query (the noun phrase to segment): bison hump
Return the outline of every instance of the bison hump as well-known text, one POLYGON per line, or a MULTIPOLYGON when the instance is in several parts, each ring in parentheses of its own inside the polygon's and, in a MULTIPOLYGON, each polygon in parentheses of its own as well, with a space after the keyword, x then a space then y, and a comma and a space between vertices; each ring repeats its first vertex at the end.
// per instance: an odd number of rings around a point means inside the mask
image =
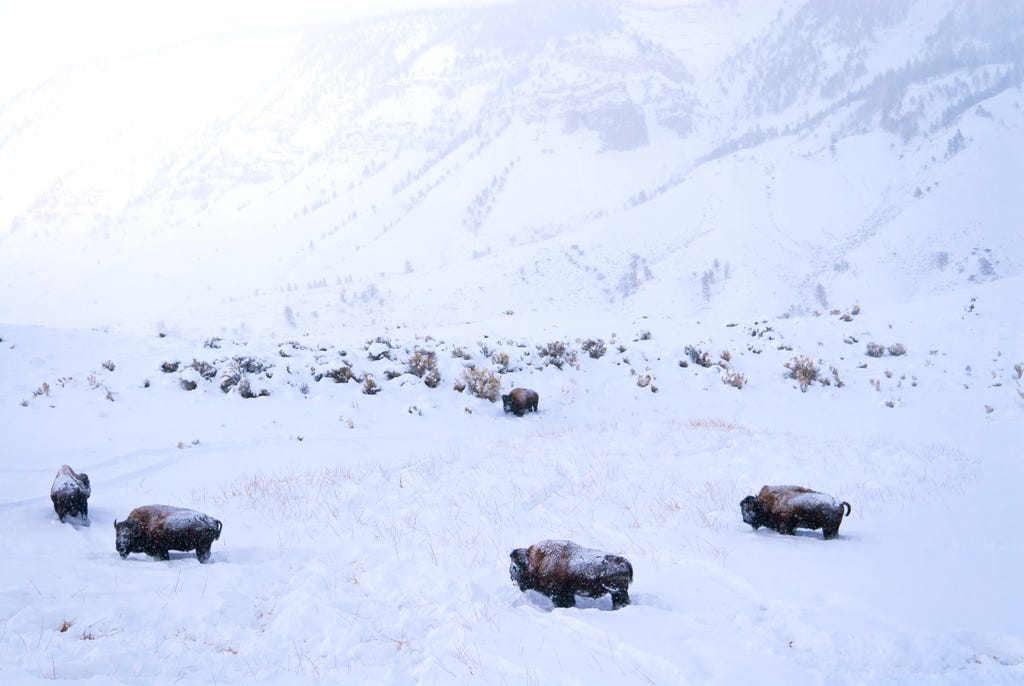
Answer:
POLYGON ((91 491, 90 487, 85 485, 69 466, 63 465, 57 474, 51 488, 51 494, 54 495, 68 493, 82 492, 88 497, 91 491))

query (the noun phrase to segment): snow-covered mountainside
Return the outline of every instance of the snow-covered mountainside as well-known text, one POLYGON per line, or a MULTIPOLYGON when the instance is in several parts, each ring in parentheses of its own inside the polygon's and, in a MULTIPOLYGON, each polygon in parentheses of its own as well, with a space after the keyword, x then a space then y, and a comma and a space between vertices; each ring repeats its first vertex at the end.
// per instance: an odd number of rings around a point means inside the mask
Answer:
POLYGON ((778 3, 673 3, 529 2, 473 9, 428 11, 344 24, 221 36, 74 66, 0 104, 0 267, 5 291, 0 320, 110 325, 152 332, 159 326, 183 327, 201 335, 242 326, 279 329, 373 316, 380 322, 465 321, 513 310, 566 315, 582 306, 650 314, 668 300, 677 315, 715 309, 744 317, 823 309, 862 300, 897 302, 1020 273, 1024 259, 1020 240, 1024 55, 1024 9, 1004 2, 778 3))
MULTIPOLYGON (((104 51, 12 92, 0 77, 0 654, 0 683, 235 684, 353 683, 893 685, 1024 684, 1024 536, 1015 520, 1024 446, 1024 185, 1024 11, 1017 2, 937 0, 754 2, 675 0, 437 3, 389 0, 387 12, 276 29, 253 17, 244 30, 104 51), (568 540, 630 561, 629 606, 579 595, 572 609, 512 582, 510 552, 545 539, 568 540), (117 552, 112 523, 151 503, 193 509, 224 524, 207 565, 176 549, 167 560, 117 552), (801 528, 792 537, 744 525, 739 501, 768 484, 805 485, 851 506, 835 541, 801 528), (62 464, 89 478, 88 520, 59 521, 49 491, 62 464), (539 411, 506 415, 499 396, 519 386, 539 393, 539 411)), ((12 35, 13 14, 0 4, 0 38, 12 35)))

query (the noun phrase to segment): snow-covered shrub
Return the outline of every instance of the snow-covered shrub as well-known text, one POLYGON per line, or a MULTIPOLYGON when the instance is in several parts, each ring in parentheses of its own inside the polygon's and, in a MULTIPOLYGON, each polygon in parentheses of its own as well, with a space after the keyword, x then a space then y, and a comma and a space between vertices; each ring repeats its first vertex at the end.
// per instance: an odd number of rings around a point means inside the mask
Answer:
POLYGON ((606 352, 606 347, 604 341, 601 339, 587 339, 581 343, 581 349, 589 355, 593 359, 600 359, 606 352))
POLYGON ((440 382, 441 377, 437 364, 436 353, 433 351, 417 350, 410 359, 407 366, 409 372, 422 379, 427 386, 435 389, 440 382))
POLYGON ((230 392, 233 388, 237 388, 240 395, 245 398, 268 396, 270 390, 262 389, 258 391, 253 390, 246 375, 266 374, 269 378, 269 366, 257 359, 249 357, 237 356, 230 361, 221 376, 220 388, 225 393, 230 392))
POLYGON ((173 373, 178 371, 180 364, 177 360, 172 362, 163 362, 160 367, 161 371, 165 373, 173 373))
POLYGON ((868 342, 866 348, 866 353, 868 356, 877 358, 883 356, 885 352, 885 348, 883 345, 873 342, 868 342))
POLYGON ((357 380, 350 364, 345 362, 340 367, 330 370, 323 374, 324 377, 331 378, 337 383, 346 383, 353 379, 357 380))
POLYGON ((369 395, 373 395, 379 393, 381 389, 371 374, 367 373, 364 376, 362 393, 369 395))
POLYGON ((561 370, 565 364, 576 365, 576 353, 569 348, 564 341, 552 341, 542 346, 538 344, 537 349, 545 365, 552 365, 561 370))
POLYGON ((217 368, 211 363, 193 358, 192 362, 189 366, 189 368, 196 371, 201 378, 208 380, 214 378, 217 374, 217 368))
POLYGON ((107 371, 112 372, 115 370, 115 364, 110 360, 105 361, 107 362, 102 363, 102 367, 106 369, 107 371))
POLYGON ((785 366, 789 371, 789 377, 798 381, 801 391, 805 392, 808 386, 819 378, 819 370, 815 363, 807 356, 799 356, 786 363, 785 366))
POLYGON ((270 391, 265 388, 261 388, 258 390, 254 390, 251 385, 249 379, 243 376, 238 382, 237 385, 238 394, 243 398, 250 399, 260 397, 265 397, 270 395, 270 391))
MULTIPOLYGON (((463 389, 468 389, 472 395, 493 402, 497 400, 500 394, 501 386, 500 376, 492 370, 475 366, 471 366, 464 370, 461 379, 463 383, 463 389)), ((460 390, 457 384, 455 390, 460 390)))
POLYGON ((744 388, 746 380, 744 375, 726 367, 722 378, 723 383, 738 389, 744 388))
POLYGON ((905 355, 907 351, 905 346, 901 343, 895 343, 887 347, 887 349, 890 355, 895 356, 900 356, 905 355))
POLYGON ((512 371, 510 357, 507 353, 500 351, 494 351, 491 356, 491 360, 497 367, 499 373, 503 374, 512 371))
POLYGON ((194 368, 190 367, 183 370, 180 375, 180 382, 183 389, 187 391, 192 391, 196 389, 199 383, 203 378, 201 374, 194 368))
POLYGON ((386 359, 393 360, 392 354, 391 350, 395 347, 389 340, 382 336, 376 338, 367 342, 365 347, 369 359, 373 361, 378 361, 382 359, 386 359))
POLYGON ((712 366, 712 362, 709 354, 693 346, 687 346, 684 350, 685 353, 694 363, 706 368, 712 366))
POLYGON ((832 374, 833 378, 834 385, 838 388, 842 388, 845 384, 840 378, 838 369, 834 365, 830 365, 830 370, 832 374))

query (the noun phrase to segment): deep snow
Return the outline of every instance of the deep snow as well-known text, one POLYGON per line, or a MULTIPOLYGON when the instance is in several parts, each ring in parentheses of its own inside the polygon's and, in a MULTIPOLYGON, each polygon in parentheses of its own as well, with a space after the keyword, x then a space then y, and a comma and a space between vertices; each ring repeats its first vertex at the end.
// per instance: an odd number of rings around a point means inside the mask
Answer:
POLYGON ((1023 675, 1022 602, 1014 572, 1024 560, 1021 533, 1012 521, 1018 480, 1024 399, 1009 356, 1019 338, 1004 325, 1020 284, 999 282, 974 289, 972 312, 964 313, 963 293, 915 304, 911 321, 907 311, 864 311, 848 323, 836 316, 770 319, 756 328, 649 319, 637 322, 651 337, 619 334, 601 359, 591 359, 572 339, 525 320, 519 328, 578 350, 577 366, 543 366, 532 339, 484 338, 475 325, 431 341, 400 330, 387 334, 396 361, 368 359, 368 332, 345 331, 326 341, 287 344, 224 342, 216 350, 193 340, 15 326, 4 327, 2 416, 5 429, 0 541, 10 562, 3 574, 3 667, 6 682, 90 678, 106 683, 282 683, 301 680, 383 682, 583 683, 597 678, 660 683, 736 683, 755 674, 766 683, 1019 683, 1023 675), (520 593, 508 576, 508 553, 545 538, 563 538, 628 557, 635 569, 631 606, 611 613, 608 597, 557 611, 542 596, 520 593), (117 557, 111 522, 148 501, 198 508, 225 523, 208 566, 178 552, 166 563, 143 556, 117 557), (799 482, 848 501, 854 506, 835 542, 806 530, 790 538, 742 524, 738 501, 765 483, 799 482), (509 353, 514 371, 502 376, 503 388, 526 385, 540 392, 540 413, 518 418, 450 386, 467 360, 450 356, 455 348, 483 364, 482 346, 509 353), (239 353, 274 363, 266 398, 223 393, 213 378, 186 392, 176 374, 159 370, 164 361, 227 358, 239 353), (64 461, 92 476, 91 527, 58 523, 45 490, 64 461), (802 351, 835 365, 844 387, 812 385, 802 394, 783 364, 802 351), (317 356, 340 360, 343 349, 356 371, 380 378, 381 393, 366 396, 357 382, 313 381, 317 356), (436 350, 444 381, 432 390, 408 373, 385 381, 385 369, 400 370, 415 345, 436 350), (741 390, 722 383, 720 367, 681 366, 684 343, 731 354, 730 366, 748 378, 741 390), (842 340, 851 334, 905 343, 906 356, 873 358, 842 340))

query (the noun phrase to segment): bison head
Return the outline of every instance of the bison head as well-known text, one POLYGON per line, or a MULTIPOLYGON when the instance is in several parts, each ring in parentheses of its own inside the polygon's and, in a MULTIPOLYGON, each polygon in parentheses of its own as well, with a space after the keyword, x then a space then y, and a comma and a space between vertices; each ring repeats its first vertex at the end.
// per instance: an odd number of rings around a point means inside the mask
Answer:
POLYGON ((742 517, 744 522, 752 526, 755 530, 764 524, 764 507, 760 500, 753 496, 749 495, 740 502, 742 517))
POLYGON ((127 557, 133 551, 139 532, 139 522, 130 518, 120 522, 115 521, 114 526, 116 533, 116 549, 123 559, 127 557))
POLYGON ((515 411, 515 400, 512 394, 503 394, 501 397, 503 404, 503 409, 505 413, 509 413, 515 411))
POLYGON ((509 571, 511 579, 518 585, 521 591, 527 590, 533 587, 533 575, 530 569, 527 557, 527 549, 519 548, 512 551, 510 555, 511 562, 509 571))

